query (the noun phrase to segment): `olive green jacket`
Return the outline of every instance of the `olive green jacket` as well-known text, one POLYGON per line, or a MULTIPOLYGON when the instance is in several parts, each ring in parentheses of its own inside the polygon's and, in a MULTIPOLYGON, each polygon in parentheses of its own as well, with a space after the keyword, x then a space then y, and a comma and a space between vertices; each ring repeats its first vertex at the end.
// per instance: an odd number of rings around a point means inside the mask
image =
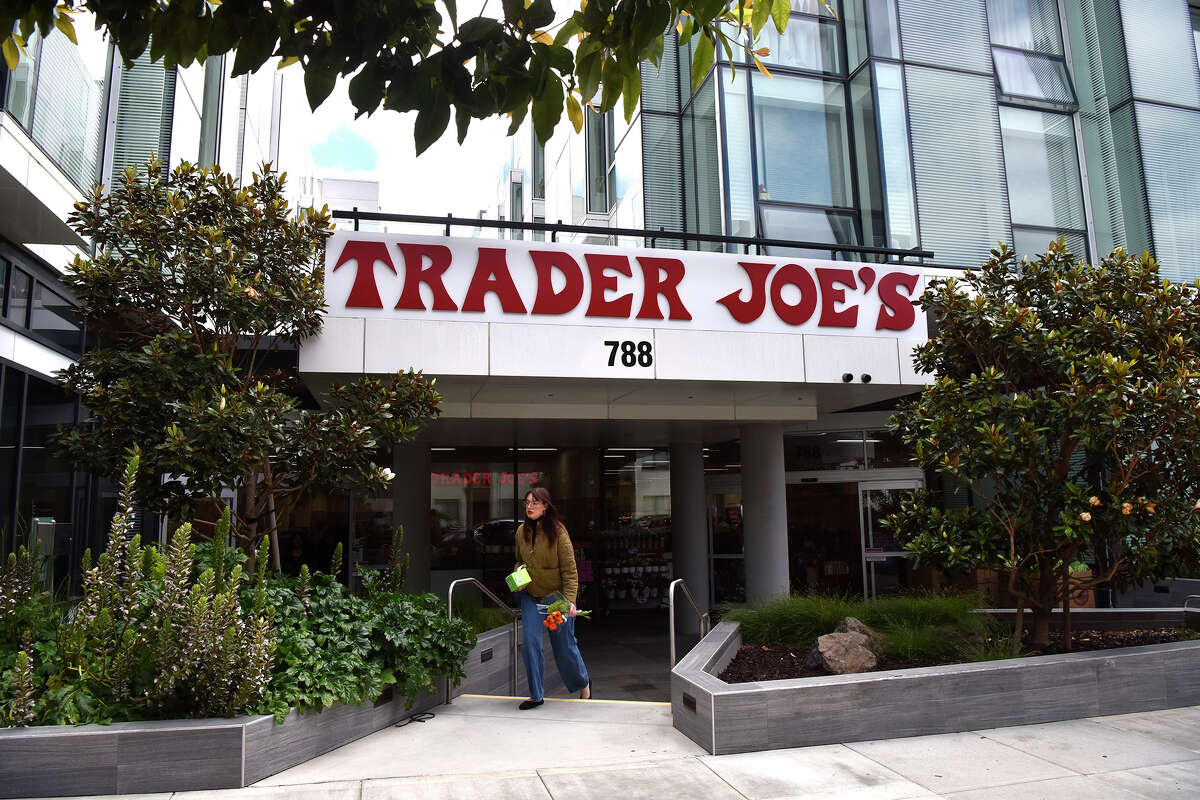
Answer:
POLYGON ((559 533, 553 545, 549 543, 540 522, 532 543, 526 540, 524 522, 517 529, 515 546, 517 563, 526 565, 532 582, 523 589, 535 597, 543 597, 556 591, 561 593, 570 603, 575 603, 578 590, 578 576, 573 546, 565 527, 559 525, 559 533))

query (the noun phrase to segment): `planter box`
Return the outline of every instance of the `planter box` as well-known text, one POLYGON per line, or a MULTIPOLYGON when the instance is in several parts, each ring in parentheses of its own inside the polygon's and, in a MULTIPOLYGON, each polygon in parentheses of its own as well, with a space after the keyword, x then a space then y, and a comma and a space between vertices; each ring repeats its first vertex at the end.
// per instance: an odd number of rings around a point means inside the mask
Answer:
MULTIPOLYGON (((1025 725, 1111 714, 1121 714, 1200 704, 1200 641, 870 673, 729 684, 717 678, 742 645, 738 623, 722 621, 671 671, 673 725, 712 755, 944 733, 983 728, 1025 725)), ((1175 608, 1172 624, 1179 625, 1181 610, 1175 608)))
POLYGON ((298 714, 294 710, 280 726, 272 716, 116 723, 111 725, 46 726, 0 730, 0 798, 168 792, 243 787, 398 722, 416 712, 428 710, 442 703, 443 696, 425 693, 418 697, 412 708, 405 708, 404 699, 390 699, 390 694, 362 706, 335 705, 323 711, 298 714))
MULTIPOLYGON (((468 653, 465 665, 466 677, 460 685, 452 689, 451 698, 463 694, 479 694, 509 696, 513 694, 511 684, 513 664, 512 625, 504 625, 478 635, 476 647, 468 653)), ((546 694, 566 690, 552 655, 547 633, 543 630, 543 652, 545 657, 544 688, 546 694)), ((517 683, 516 696, 528 696, 528 683, 518 649, 516 666, 517 683)), ((517 624, 518 648, 520 644, 521 626, 517 624)))

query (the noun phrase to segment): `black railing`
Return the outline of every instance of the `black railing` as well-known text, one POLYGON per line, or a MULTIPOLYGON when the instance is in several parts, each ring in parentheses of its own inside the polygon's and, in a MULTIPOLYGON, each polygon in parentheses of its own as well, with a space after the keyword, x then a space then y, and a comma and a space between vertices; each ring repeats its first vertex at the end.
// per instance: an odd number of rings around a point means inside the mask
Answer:
POLYGON ((547 223, 455 217, 451 215, 436 216, 359 211, 356 206, 353 210, 332 210, 331 215, 336 219, 352 220, 357 231, 361 222, 394 222, 414 224, 444 225, 445 236, 451 236, 451 227, 464 227, 543 232, 550 234, 549 241, 554 242, 559 233, 581 233, 598 236, 633 237, 645 240, 649 247, 655 247, 657 240, 675 240, 743 246, 743 252, 748 254, 751 248, 775 247, 829 251, 831 255, 840 252, 862 255, 879 255, 892 257, 901 262, 908 258, 933 259, 933 251, 916 248, 912 249, 885 248, 823 242, 811 242, 753 237, 657 230, 566 224, 562 222, 547 223))

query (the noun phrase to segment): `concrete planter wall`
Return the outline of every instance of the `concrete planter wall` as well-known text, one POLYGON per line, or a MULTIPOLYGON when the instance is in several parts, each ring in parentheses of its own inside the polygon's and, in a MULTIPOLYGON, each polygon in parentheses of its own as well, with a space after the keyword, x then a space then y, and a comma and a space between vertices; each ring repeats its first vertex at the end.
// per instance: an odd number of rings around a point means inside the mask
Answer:
MULTIPOLYGON (((476 647, 468 653, 465 667, 466 677, 460 685, 452 689, 451 698, 463 694, 479 694, 508 696, 512 694, 511 681, 513 662, 512 625, 504 625, 478 635, 476 647)), ((566 690, 558 672, 550 647, 547 634, 543 630, 543 650, 545 657, 544 686, 545 694, 566 690)), ((528 683, 518 650, 516 667, 517 681, 516 695, 528 696, 528 683)), ((518 649, 520 645, 521 628, 517 625, 518 649)))
POLYGON ((240 788, 398 722, 416 712, 432 709, 443 701, 441 694, 422 694, 410 709, 402 699, 385 698, 359 706, 336 705, 319 713, 291 713, 281 726, 272 716, 117 723, 106 726, 49 726, 0 730, 0 798, 141 793, 240 788))
MULTIPOLYGON (((672 712, 675 727, 712 754, 720 754, 954 732, 963 730, 1033 724, 1102 715, 1128 713, 1200 704, 1200 641, 882 672, 732 684, 716 678, 733 658, 742 642, 737 622, 720 622, 672 671, 672 712)), ((1179 625, 1180 609, 1175 609, 1171 624, 1179 625)))

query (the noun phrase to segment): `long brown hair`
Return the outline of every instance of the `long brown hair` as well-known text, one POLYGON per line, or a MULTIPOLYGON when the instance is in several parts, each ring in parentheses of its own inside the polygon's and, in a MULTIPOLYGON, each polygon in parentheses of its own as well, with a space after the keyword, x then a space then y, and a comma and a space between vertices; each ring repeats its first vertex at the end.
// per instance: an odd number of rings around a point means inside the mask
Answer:
POLYGON ((544 504, 545 509, 542 516, 537 520, 525 519, 524 532, 527 542, 532 543, 540 522, 541 528, 549 543, 553 544, 558 536, 562 524, 558 510, 553 504, 550 493, 543 487, 535 487, 526 492, 525 497, 526 501, 530 496, 544 504))

